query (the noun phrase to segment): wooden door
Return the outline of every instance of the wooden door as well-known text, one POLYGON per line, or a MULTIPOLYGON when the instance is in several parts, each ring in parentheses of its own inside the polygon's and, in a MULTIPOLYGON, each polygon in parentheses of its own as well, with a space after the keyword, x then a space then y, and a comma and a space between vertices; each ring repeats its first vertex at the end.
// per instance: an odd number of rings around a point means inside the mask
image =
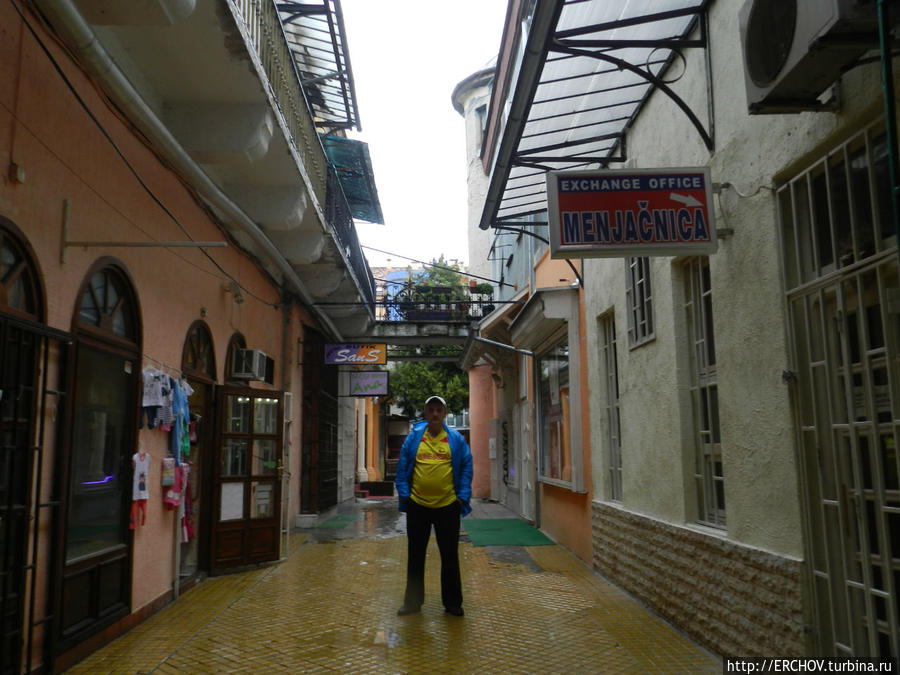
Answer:
POLYGON ((282 455, 283 441, 283 401, 281 392, 222 386, 217 395, 217 433, 213 508, 212 567, 213 571, 277 559, 279 555, 281 484, 279 459, 282 455))

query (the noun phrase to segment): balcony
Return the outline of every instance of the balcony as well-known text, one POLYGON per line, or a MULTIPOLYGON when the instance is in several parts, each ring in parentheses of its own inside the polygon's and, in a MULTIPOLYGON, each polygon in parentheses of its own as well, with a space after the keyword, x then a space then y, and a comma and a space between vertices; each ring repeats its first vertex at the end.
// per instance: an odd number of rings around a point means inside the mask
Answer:
POLYGON ((274 0, 148 0, 134 4, 113 0, 35 0, 51 25, 116 105, 184 179, 230 234, 231 242, 248 252, 291 294, 299 296, 337 336, 364 331, 374 316, 374 283, 356 237, 351 207, 319 137, 358 125, 338 0, 308 0, 275 4, 274 0), (319 55, 323 27, 333 43, 319 55), (321 73, 311 61, 325 66, 321 73))

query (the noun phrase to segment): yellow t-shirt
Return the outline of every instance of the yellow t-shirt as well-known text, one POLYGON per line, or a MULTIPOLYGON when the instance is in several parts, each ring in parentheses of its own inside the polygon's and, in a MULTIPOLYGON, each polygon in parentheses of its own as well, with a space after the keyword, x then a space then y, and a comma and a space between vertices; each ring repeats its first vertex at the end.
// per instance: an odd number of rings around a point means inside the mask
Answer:
POLYGON ((415 460, 411 490, 411 499, 424 507, 439 508, 452 504, 456 499, 453 483, 450 446, 447 431, 443 430, 433 439, 426 430, 419 445, 415 460))

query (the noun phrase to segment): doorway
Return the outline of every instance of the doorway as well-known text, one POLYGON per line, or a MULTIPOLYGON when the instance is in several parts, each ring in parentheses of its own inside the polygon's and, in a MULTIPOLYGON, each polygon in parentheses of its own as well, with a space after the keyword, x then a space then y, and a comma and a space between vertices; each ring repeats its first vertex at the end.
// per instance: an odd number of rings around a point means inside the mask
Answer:
POLYGON ((779 189, 778 197, 790 333, 795 371, 793 391, 812 612, 815 620, 810 652, 839 657, 879 656, 897 658, 900 639, 900 467, 897 449, 900 436, 900 285, 898 278, 896 239, 889 211, 885 135, 870 128, 838 147, 779 189))
POLYGON ((218 427, 214 473, 212 545, 212 570, 216 571, 261 562, 276 560, 280 554, 279 548, 281 524, 281 463, 283 444, 283 397, 281 392, 228 386, 220 388, 217 395, 218 427))

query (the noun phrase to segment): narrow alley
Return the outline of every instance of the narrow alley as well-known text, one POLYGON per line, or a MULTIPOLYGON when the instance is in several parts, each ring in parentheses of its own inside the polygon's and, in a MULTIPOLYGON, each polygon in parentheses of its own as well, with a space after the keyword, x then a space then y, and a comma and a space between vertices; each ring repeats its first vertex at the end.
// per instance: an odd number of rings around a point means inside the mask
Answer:
MULTIPOLYGON (((396 499, 357 499, 343 504, 336 514, 313 529, 295 531, 286 561, 251 571, 208 579, 131 631, 90 656, 68 672, 77 673, 326 672, 361 673, 721 673, 721 661, 682 636, 560 546, 473 545, 464 531, 461 546, 466 615, 460 618, 444 614, 440 605, 437 549, 432 539, 426 571, 426 601, 421 614, 398 618, 396 610, 402 600, 406 554, 403 517, 397 513, 396 499)), ((463 523, 512 516, 503 506, 473 499, 474 512, 463 523)))

